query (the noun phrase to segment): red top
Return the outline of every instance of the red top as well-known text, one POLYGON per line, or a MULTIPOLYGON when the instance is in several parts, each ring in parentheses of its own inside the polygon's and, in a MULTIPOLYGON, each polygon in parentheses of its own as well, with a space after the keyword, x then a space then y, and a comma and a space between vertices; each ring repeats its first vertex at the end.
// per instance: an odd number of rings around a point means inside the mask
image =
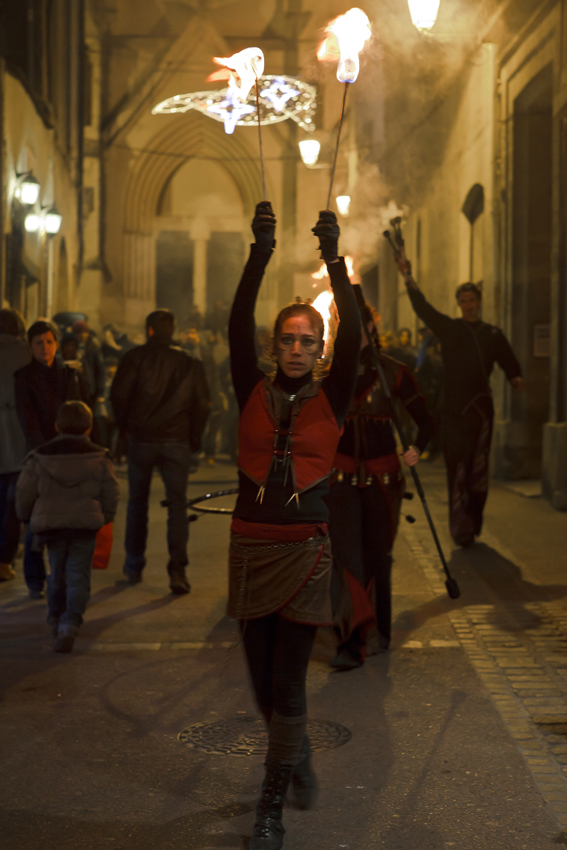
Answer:
MULTIPOLYGON (((290 425, 285 433, 295 492, 300 494, 329 476, 342 430, 339 426, 326 394, 320 390, 320 385, 315 382, 299 390, 294 401, 290 425)), ((239 469, 259 486, 265 485, 277 448, 279 432, 278 426, 282 392, 266 379, 259 382, 250 395, 241 414, 239 429, 239 469)))

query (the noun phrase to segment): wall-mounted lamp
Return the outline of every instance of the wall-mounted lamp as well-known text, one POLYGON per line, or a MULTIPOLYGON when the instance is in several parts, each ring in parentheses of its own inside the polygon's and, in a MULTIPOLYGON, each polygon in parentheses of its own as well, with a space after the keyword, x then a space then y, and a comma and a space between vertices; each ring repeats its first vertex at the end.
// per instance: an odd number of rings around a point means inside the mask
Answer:
POLYGON ((47 209, 45 213, 45 230, 48 235, 54 235, 59 232, 62 222, 62 215, 58 213, 58 212, 54 204, 52 207, 47 209))
POLYGON ((350 196, 345 195, 336 197, 337 207, 340 214, 345 217, 349 215, 350 204, 351 200, 350 196))
POLYGON ((317 162, 321 146, 319 141, 315 139, 307 139, 299 142, 300 155, 304 164, 308 166, 315 165, 317 162))
POLYGON ((31 233, 35 233, 40 230, 41 224, 41 217, 34 213, 29 213, 25 218, 24 225, 26 232, 31 233))
POLYGON ((440 2, 440 0, 408 0, 408 3, 413 25, 420 31, 425 32, 429 31, 435 24, 437 19, 440 2))
POLYGON ((22 204, 32 206, 37 202, 40 190, 40 185, 38 180, 29 172, 19 175, 17 175, 18 181, 16 188, 15 195, 22 204))

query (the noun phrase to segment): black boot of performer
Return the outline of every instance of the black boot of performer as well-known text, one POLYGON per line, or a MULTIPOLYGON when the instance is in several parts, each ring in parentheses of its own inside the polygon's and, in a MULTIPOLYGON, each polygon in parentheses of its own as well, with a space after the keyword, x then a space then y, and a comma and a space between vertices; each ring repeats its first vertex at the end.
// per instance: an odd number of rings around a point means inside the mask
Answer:
POLYGON ((318 785, 317 778, 314 772, 311 759, 312 752, 309 737, 305 735, 302 742, 299 761, 292 775, 292 785, 297 805, 300 809, 305 810, 311 809, 314 805, 316 801, 318 793, 318 785))
POLYGON ((347 671, 361 667, 364 663, 364 656, 362 652, 363 643, 360 636, 358 629, 355 629, 346 642, 339 645, 336 656, 329 662, 329 666, 338 671, 347 671))
POLYGON ((262 793, 256 811, 256 819, 251 840, 249 844, 249 850, 279 850, 283 845, 283 838, 285 830, 282 824, 282 813, 285 796, 293 771, 293 766, 273 761, 266 760, 266 773, 262 788, 262 793))

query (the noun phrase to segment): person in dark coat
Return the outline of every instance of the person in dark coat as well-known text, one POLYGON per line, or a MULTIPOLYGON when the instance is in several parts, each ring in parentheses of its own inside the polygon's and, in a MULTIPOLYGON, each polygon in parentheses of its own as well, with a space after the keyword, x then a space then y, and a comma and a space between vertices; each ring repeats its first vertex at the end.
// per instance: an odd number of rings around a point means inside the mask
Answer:
MULTIPOLYGON (((58 331, 52 323, 39 319, 29 327, 27 335, 32 357, 31 363, 15 372, 15 394, 17 415, 26 441, 26 451, 29 452, 54 438, 57 434, 55 424, 59 408, 67 400, 86 401, 86 391, 80 375, 76 370, 60 362, 56 356, 59 343, 58 331)), ((32 598, 42 598, 45 579, 45 569, 42 551, 37 546, 29 530, 26 536, 24 558, 24 577, 32 598)))
POLYGON ((515 390, 522 391, 524 387, 520 366, 508 341, 500 329, 479 319, 483 295, 475 283, 464 283, 456 289, 456 297, 463 317, 455 319, 441 313, 428 302, 413 280, 409 264, 401 259, 398 266, 404 275, 410 299, 414 310, 440 340, 442 348, 443 371, 443 439, 448 483, 450 530, 455 543, 464 547, 470 547, 482 530, 483 512, 488 492, 489 458, 494 412, 489 379, 495 362, 501 367, 515 390))
POLYGON ((176 319, 169 310, 156 310, 146 318, 147 343, 125 354, 119 365, 111 390, 111 402, 116 423, 129 437, 128 460, 129 495, 125 543, 126 555, 123 571, 128 584, 140 583, 146 561, 145 554, 148 525, 148 502, 153 471, 157 467, 164 482, 168 504, 168 527, 167 536, 169 555, 168 571, 172 593, 179 594, 191 592, 185 573, 188 564, 187 547, 189 535, 186 507, 186 492, 192 452, 200 451, 202 434, 209 414, 210 400, 203 364, 172 343, 176 319))
POLYGON ((17 416, 14 387, 14 372, 30 363, 31 354, 25 338, 25 326, 23 317, 14 309, 1 309, 0 314, 0 582, 14 578, 16 574, 12 566, 15 558, 20 537, 20 523, 15 512, 15 488, 26 453, 26 442, 17 416))
POLYGON ((398 345, 396 354, 394 356, 401 362, 405 364, 411 373, 414 373, 416 368, 417 352, 412 343, 412 334, 410 328, 401 328, 398 332, 398 345))
MULTIPOLYGON (((343 671, 362 666, 366 655, 371 653, 369 634, 376 627, 378 640, 376 651, 387 651, 390 645, 391 631, 391 592, 392 550, 397 530, 405 481, 396 447, 391 406, 381 384, 366 337, 364 338, 354 396, 334 460, 328 504, 330 511, 330 531, 333 553, 332 603, 335 632, 338 638, 338 651, 329 666, 343 671)), ((433 433, 433 423, 412 373, 406 365, 379 351, 378 356, 391 395, 418 427, 415 443, 402 456, 408 466, 415 466, 433 433)), ((379 349, 373 314, 369 305, 363 302, 365 318, 372 345, 379 349)))
POLYGON ((56 638, 55 652, 70 652, 83 618, 90 594, 90 577, 97 530, 114 519, 119 496, 119 490, 108 451, 90 441, 93 414, 84 402, 71 401, 63 404, 58 413, 57 424, 58 436, 29 454, 26 460, 17 484, 16 497, 16 513, 47 546, 51 570, 48 579, 48 621, 56 638))
POLYGON ((78 320, 71 327, 78 344, 77 355, 83 367, 84 379, 87 391, 87 403, 95 415, 96 405, 104 403, 105 397, 105 377, 103 360, 98 346, 90 333, 89 327, 86 321, 78 320))

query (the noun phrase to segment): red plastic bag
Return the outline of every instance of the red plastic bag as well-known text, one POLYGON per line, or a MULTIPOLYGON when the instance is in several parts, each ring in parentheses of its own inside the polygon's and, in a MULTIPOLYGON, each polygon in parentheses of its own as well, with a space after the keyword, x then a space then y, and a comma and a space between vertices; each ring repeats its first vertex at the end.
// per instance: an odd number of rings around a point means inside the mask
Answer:
POLYGON ((95 549, 92 562, 93 569, 107 569, 109 564, 113 541, 113 523, 110 522, 99 529, 96 536, 95 545, 95 549))

